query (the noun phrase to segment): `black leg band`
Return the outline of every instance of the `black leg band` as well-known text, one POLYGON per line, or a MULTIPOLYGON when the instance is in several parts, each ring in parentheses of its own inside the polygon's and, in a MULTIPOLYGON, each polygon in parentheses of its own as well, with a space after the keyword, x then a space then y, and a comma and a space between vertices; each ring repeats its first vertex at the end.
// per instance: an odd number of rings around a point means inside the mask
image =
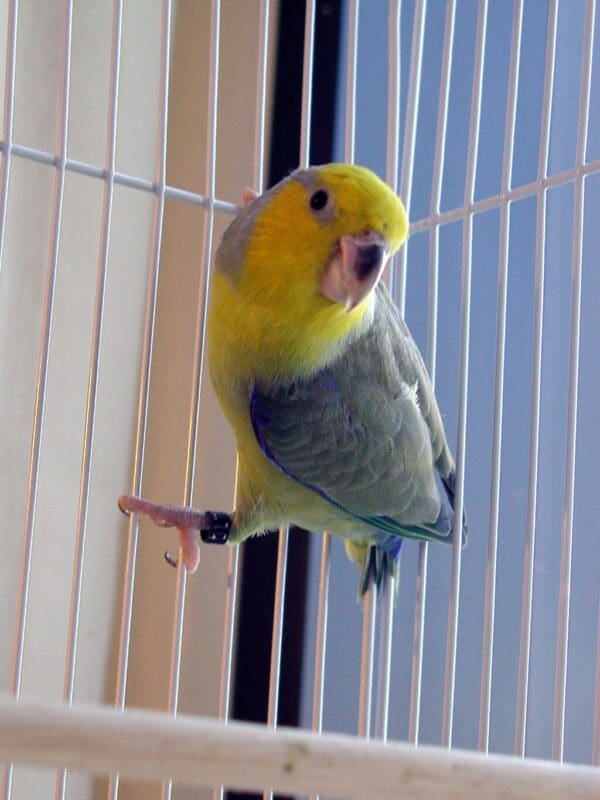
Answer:
POLYGON ((200 531, 201 540, 205 543, 220 544, 225 544, 228 540, 232 525, 232 520, 231 515, 223 512, 213 512, 207 511, 205 515, 210 516, 211 522, 211 529, 205 529, 200 531))

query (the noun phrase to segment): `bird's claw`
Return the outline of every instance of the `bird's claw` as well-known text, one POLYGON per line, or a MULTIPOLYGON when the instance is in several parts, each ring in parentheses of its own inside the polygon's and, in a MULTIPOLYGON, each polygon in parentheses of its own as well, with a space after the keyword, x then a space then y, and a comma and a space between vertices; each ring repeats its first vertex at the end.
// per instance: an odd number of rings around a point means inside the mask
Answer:
POLYGON ((126 502, 128 495, 123 495, 118 498, 117 504, 119 509, 124 515, 129 517, 132 512, 128 506, 126 502))

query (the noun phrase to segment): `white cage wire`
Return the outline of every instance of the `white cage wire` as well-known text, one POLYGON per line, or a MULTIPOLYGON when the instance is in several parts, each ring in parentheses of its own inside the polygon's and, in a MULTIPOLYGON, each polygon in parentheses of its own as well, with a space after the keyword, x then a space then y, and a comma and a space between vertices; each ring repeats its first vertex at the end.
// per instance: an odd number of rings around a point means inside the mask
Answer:
MULTIPOLYGON (((276 731, 288 532, 280 530, 267 728, 229 723, 238 584, 238 549, 203 549, 199 578, 164 568, 155 531, 118 517, 114 501, 124 491, 199 506, 231 508, 236 464, 232 438, 219 414, 204 370, 204 321, 214 245, 234 212, 243 184, 263 188, 278 6, 268 1, 29 4, 13 0, 4 7, 6 35, 0 212, 0 294, 3 542, 2 568, 0 750, 4 797, 179 797, 209 795, 229 787, 354 797, 596 797, 600 790, 600 672, 597 533, 598 499, 593 470, 600 434, 594 414, 599 375, 595 312, 600 296, 596 202, 599 189, 598 23, 594 2, 351 2, 344 5, 340 158, 372 165, 398 190, 411 214, 411 239, 394 266, 390 283, 424 353, 457 449, 457 514, 469 509, 470 545, 440 555, 424 543, 403 561, 398 603, 368 595, 362 611, 347 599, 345 570, 328 535, 313 558, 305 708, 306 732, 276 731), (339 655, 340 634, 359 666, 345 678, 339 655), (336 704, 353 705, 347 727, 336 704), (525 380, 514 364, 527 362, 525 380)), ((300 165, 309 162, 315 18, 324 4, 306 3, 300 165)))

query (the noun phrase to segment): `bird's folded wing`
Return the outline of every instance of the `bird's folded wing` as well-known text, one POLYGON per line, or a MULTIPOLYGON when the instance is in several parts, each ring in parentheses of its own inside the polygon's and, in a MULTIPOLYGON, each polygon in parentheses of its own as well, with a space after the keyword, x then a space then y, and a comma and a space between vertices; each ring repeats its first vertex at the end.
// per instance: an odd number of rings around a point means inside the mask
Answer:
POLYGON ((268 458, 289 476, 315 491, 342 510, 383 532, 421 538, 447 538, 451 527, 447 519, 440 525, 441 502, 435 479, 430 431, 419 406, 418 383, 406 381, 393 350, 394 332, 386 328, 386 319, 377 316, 368 331, 352 343, 340 359, 314 376, 281 386, 253 385, 250 398, 250 411, 256 437, 268 458))

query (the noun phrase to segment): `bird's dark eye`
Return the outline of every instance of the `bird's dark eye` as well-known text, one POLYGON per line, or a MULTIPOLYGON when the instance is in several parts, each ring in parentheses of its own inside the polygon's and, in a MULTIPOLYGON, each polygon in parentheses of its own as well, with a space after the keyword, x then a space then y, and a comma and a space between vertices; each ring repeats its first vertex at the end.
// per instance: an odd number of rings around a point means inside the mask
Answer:
POLYGON ((314 192, 311 196, 309 202, 310 208, 315 211, 323 210, 327 204, 329 199, 328 195, 326 191, 320 189, 314 192))

